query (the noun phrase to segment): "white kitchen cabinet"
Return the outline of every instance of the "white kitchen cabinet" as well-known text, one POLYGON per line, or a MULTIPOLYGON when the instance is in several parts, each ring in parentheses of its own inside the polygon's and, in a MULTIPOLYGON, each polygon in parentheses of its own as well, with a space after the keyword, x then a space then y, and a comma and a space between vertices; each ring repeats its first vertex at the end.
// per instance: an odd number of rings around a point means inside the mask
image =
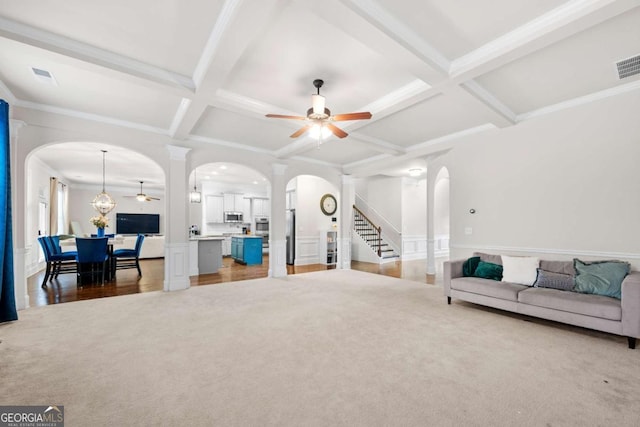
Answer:
POLYGON ((243 212, 244 208, 244 198, 243 194, 233 193, 223 193, 224 203, 224 211, 231 212, 243 212))
POLYGON ((223 212, 224 212, 223 205, 223 197, 214 195, 205 195, 206 223, 223 223, 224 219, 223 212))
POLYGON ((243 198, 243 208, 241 212, 243 212, 243 214, 244 222, 247 223, 251 222, 251 198, 246 197, 248 198, 243 198))
POLYGON ((266 198, 253 198, 253 217, 270 217, 270 200, 266 198))

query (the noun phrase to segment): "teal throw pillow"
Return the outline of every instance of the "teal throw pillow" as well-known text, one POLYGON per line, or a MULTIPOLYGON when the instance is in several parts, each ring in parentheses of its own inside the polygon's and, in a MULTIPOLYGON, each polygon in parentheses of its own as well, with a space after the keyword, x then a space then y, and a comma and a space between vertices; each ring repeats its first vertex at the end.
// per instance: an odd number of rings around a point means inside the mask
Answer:
POLYGON ((475 271, 480 261, 480 256, 475 256, 477 257, 472 257, 466 260, 463 264, 463 276, 465 277, 469 277, 474 276, 475 271))
POLYGON ((474 273, 474 277, 489 279, 500 281, 502 280, 503 267, 500 265, 488 262, 480 261, 474 273))
POLYGON ((583 262, 578 259, 574 259, 574 265, 577 274, 575 280, 575 284, 574 291, 582 293, 593 294, 611 297, 621 299, 621 284, 630 269, 629 263, 620 261, 600 261, 588 263, 583 262))

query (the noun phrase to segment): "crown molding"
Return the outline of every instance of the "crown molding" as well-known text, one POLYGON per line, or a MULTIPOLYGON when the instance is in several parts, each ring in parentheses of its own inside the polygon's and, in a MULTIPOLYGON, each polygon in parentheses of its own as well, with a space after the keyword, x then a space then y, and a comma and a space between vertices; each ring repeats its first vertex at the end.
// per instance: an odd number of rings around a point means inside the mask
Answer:
POLYGON ((575 98, 555 104, 543 107, 517 116, 517 121, 520 122, 558 112, 564 110, 577 107, 604 99, 628 93, 640 89, 640 80, 637 81, 596 92, 583 96, 575 98))
POLYGON ((40 104, 28 101, 16 100, 14 104, 18 107, 46 112, 49 113, 63 115, 75 118, 128 128, 162 135, 169 136, 169 132, 165 129, 128 121, 100 115, 73 110, 44 104, 40 104))
POLYGON ((601 0, 571 0, 556 8, 501 36, 489 42, 475 50, 452 61, 449 71, 450 78, 456 80, 465 80, 487 72, 534 50, 558 41, 625 11, 638 6, 637 2, 629 1, 601 0), (589 22, 580 22, 591 15, 589 22))
POLYGON ((187 139, 189 141, 198 142, 225 147, 247 151, 261 154, 265 154, 276 157, 273 151, 237 143, 213 138, 190 134, 187 139))
POLYGON ((120 72, 160 83, 164 85, 181 88, 192 93, 195 91, 195 85, 191 78, 186 76, 102 49, 53 33, 0 17, 0 35, 7 38, 51 51, 120 72))

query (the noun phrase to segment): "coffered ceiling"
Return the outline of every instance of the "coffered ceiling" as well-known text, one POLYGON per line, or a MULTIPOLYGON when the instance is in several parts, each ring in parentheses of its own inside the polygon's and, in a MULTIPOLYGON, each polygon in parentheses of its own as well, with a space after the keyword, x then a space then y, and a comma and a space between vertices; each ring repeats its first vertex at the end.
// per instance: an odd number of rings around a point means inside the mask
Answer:
MULTIPOLYGON (((153 0, 90 2, 83 0, 0 1, 0 95, 19 109, 66 115, 172 137, 179 146, 235 147, 250 155, 266 155, 278 159, 318 163, 354 174, 406 174, 412 162, 475 134, 518 125, 522 121, 629 91, 640 93, 640 75, 618 79, 615 62, 640 54, 640 0, 551 0, 529 1, 488 0, 482 2, 439 0, 326 0, 319 2, 300 0, 153 0), (303 115, 310 106, 315 78, 324 78, 323 94, 332 113, 372 111, 372 120, 339 123, 350 135, 342 140, 332 137, 321 143, 307 135, 293 140, 288 136, 300 127, 301 122, 265 118, 266 113, 303 115), (56 85, 41 82, 33 75, 32 66, 53 75, 56 85)), ((89 176, 89 171, 68 171, 68 176, 89 176)))

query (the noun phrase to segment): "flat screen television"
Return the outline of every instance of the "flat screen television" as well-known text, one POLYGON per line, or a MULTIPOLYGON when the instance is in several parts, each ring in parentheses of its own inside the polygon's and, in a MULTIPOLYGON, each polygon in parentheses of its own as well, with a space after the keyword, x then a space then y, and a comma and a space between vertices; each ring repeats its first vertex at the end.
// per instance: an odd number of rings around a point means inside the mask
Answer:
POLYGON ((160 214, 148 214, 126 213, 116 213, 116 234, 159 234, 159 222, 160 214))

